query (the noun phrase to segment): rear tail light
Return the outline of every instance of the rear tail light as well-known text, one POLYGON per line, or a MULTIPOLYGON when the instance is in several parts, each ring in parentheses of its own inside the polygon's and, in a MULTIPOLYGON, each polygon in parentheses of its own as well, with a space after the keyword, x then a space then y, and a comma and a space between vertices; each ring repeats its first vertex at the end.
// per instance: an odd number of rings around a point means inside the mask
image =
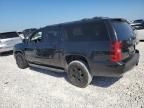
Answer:
POLYGON ((119 62, 122 58, 121 46, 121 42, 119 41, 114 41, 113 43, 112 41, 111 48, 111 61, 114 62, 119 62))

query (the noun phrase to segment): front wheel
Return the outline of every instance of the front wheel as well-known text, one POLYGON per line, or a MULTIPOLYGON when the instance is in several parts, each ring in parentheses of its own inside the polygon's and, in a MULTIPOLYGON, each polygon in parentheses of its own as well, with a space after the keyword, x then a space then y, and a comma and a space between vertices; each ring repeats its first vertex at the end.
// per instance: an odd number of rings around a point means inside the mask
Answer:
POLYGON ((76 60, 74 61, 73 61, 69 64, 67 72, 68 79, 70 82, 71 83, 76 86, 82 88, 84 88, 88 86, 92 80, 92 76, 89 71, 88 66, 87 67, 86 63, 76 60))
POLYGON ((24 54, 18 53, 16 55, 16 62, 19 68, 24 69, 28 67, 28 64, 23 55, 24 54))

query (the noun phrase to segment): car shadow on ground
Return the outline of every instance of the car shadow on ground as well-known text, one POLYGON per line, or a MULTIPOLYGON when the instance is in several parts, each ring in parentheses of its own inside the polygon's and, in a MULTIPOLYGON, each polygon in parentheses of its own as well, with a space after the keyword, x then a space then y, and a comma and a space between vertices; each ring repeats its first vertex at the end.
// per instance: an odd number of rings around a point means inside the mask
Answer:
MULTIPOLYGON (((91 83, 91 85, 95 86, 99 86, 100 87, 105 88, 109 87, 120 79, 120 76, 119 78, 113 77, 93 77, 93 79, 91 83)), ((67 76, 65 72, 56 72, 43 69, 42 69, 35 67, 30 67, 31 70, 42 73, 48 75, 59 78, 63 78, 68 82, 69 82, 67 78, 67 76)))
POLYGON ((91 84, 95 86, 97 86, 105 88, 109 87, 118 81, 121 77, 104 77, 96 76, 98 77, 93 77, 93 80, 91 84))
POLYGON ((8 56, 13 55, 13 51, 8 51, 10 52, 5 52, 0 54, 1 57, 6 56, 8 56))

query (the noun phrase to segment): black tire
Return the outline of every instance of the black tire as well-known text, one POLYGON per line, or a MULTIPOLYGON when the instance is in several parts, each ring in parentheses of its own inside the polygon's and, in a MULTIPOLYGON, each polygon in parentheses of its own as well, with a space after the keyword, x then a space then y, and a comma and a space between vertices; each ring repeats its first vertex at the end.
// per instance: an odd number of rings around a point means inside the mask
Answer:
POLYGON ((28 64, 24 57, 22 53, 18 53, 15 55, 16 61, 16 62, 19 68, 24 69, 28 67, 28 64))
POLYGON ((68 79, 70 82, 72 84, 78 87, 83 88, 87 87, 90 83, 92 80, 92 76, 89 71, 88 66, 87 67, 86 63, 76 60, 74 61, 72 61, 68 66, 67 73, 68 79))

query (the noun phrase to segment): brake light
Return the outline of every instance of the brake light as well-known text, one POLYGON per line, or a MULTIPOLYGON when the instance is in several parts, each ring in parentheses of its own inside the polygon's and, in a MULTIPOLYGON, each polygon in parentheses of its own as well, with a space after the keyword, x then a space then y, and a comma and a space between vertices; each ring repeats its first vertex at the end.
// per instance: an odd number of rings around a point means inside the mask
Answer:
POLYGON ((118 62, 122 59, 121 46, 121 42, 119 41, 114 41, 113 43, 112 41, 111 48, 111 61, 114 62, 118 62))

